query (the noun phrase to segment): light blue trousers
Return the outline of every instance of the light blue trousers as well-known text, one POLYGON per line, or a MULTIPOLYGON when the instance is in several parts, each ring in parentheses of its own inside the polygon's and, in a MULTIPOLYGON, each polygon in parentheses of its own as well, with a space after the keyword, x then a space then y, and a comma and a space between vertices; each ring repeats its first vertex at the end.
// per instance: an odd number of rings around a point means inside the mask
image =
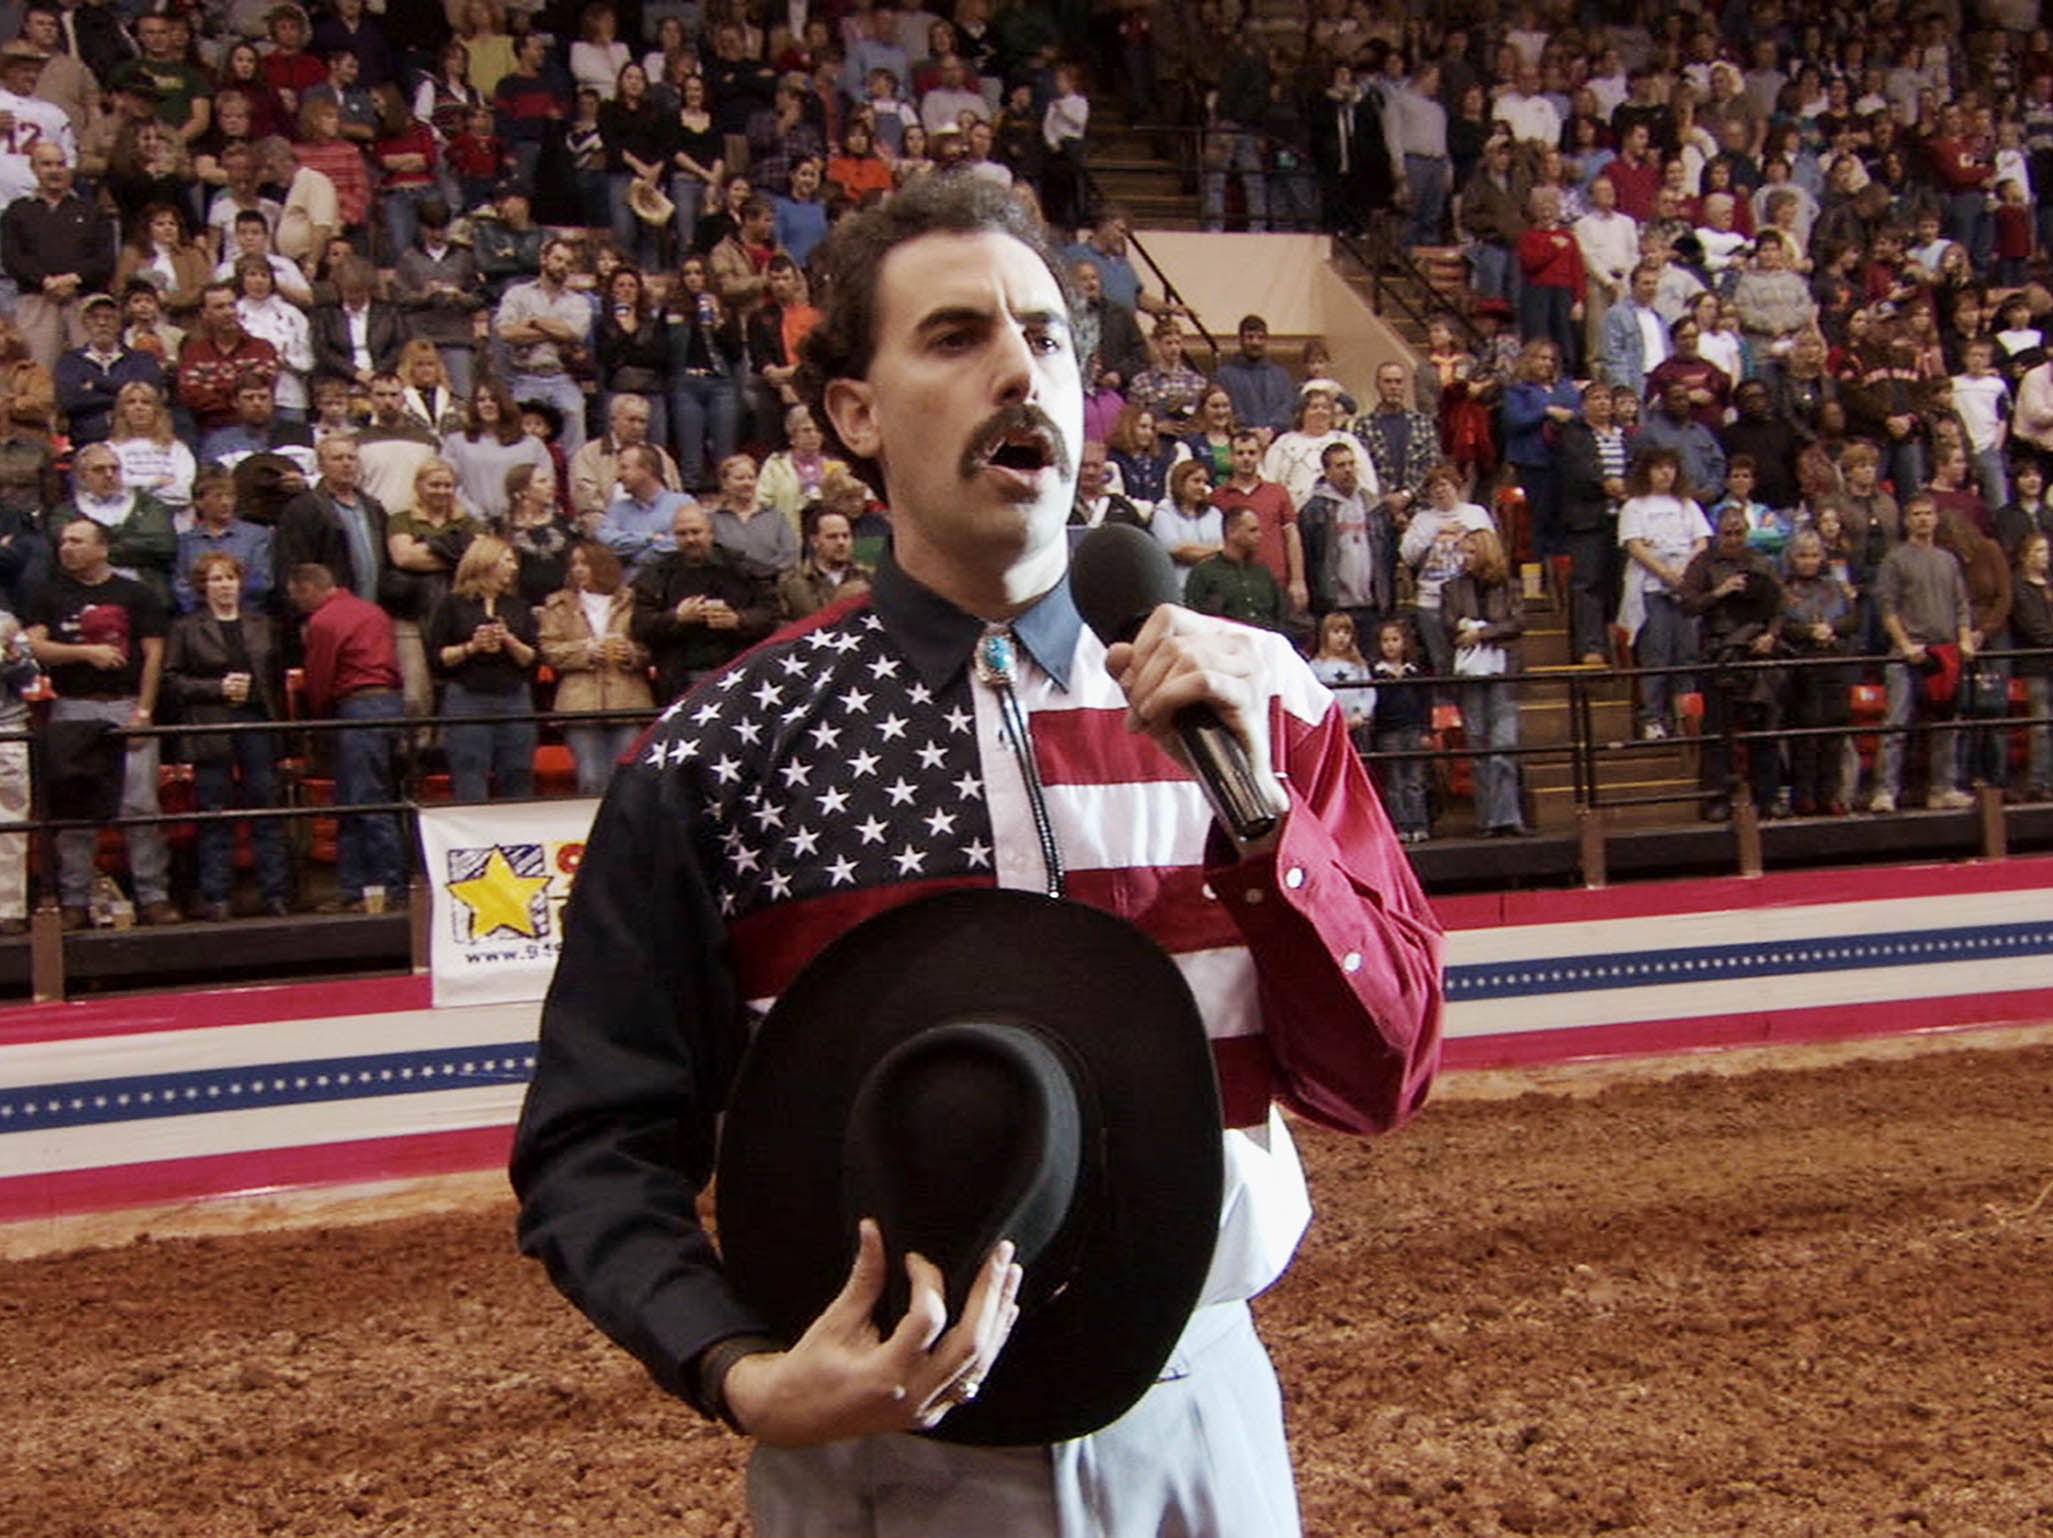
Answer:
POLYGON ((1276 1378, 1244 1302, 1203 1308, 1194 1316, 1158 1382, 1127 1415, 1096 1435, 1050 1447, 988 1448, 958 1446, 912 1435, 887 1434, 803 1449, 756 1448, 748 1474, 749 1507, 755 1532, 785 1538, 961 1538, 964 1534, 1038 1538, 1294 1538, 1301 1530, 1276 1378))

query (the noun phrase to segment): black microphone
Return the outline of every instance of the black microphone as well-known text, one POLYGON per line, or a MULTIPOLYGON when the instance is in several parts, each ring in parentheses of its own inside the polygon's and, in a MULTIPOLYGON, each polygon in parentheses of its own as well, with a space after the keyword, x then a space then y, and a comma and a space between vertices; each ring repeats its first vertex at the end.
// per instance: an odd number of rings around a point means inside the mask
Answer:
MULTIPOLYGON (((1169 553, 1149 533, 1131 526, 1106 524, 1093 529, 1078 542, 1070 566, 1072 595, 1083 618, 1106 646, 1132 639, 1158 605, 1180 602, 1180 592, 1169 553)), ((1280 820, 1259 786, 1243 743, 1207 704, 1192 704, 1177 713, 1172 724, 1218 819, 1242 842, 1252 842, 1269 834, 1280 820)))

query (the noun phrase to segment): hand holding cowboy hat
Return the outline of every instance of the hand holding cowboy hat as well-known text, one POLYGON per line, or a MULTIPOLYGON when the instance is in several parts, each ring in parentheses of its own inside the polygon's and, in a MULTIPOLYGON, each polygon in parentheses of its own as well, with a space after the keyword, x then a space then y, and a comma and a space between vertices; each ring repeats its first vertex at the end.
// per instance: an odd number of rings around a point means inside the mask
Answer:
POLYGON ((628 202, 633 212, 645 223, 659 227, 668 223, 675 214, 675 205, 657 186, 653 180, 637 177, 631 182, 628 194, 628 202))
POLYGON ((738 1345, 717 1392, 732 1422, 761 1441, 797 1446, 882 1431, 922 1431, 944 1441, 990 1446, 1044 1444, 1090 1434, 1122 1416, 1154 1384, 1197 1303, 1216 1240, 1224 1177, 1218 1094, 1203 1023, 1179 969, 1147 936, 1100 910, 1010 890, 965 890, 901 904, 844 933, 797 977, 756 1032, 727 1103, 717 1175, 719 1241, 730 1282, 780 1339, 738 1345))

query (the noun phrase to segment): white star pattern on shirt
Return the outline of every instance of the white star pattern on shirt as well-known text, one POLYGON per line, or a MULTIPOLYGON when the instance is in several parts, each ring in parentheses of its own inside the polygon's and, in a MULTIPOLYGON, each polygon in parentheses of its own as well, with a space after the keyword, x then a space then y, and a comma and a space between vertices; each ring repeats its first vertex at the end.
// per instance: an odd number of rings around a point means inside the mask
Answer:
POLYGON ((695 698, 692 710, 647 750, 651 768, 680 770, 699 797, 707 838, 719 846, 712 877, 727 913, 741 920, 768 903, 801 905, 825 895, 992 870, 995 862, 967 669, 939 687, 922 681, 890 633, 859 613, 822 629, 767 647, 721 678, 722 692, 695 698))

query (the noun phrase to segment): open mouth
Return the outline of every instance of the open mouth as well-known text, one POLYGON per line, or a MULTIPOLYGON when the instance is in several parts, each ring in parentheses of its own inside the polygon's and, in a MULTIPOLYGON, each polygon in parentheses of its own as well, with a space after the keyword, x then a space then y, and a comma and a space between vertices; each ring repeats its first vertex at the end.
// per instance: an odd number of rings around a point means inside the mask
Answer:
POLYGON ((1046 434, 1036 431, 1006 435, 983 456, 986 463, 996 467, 1024 473, 1033 473, 1047 468, 1054 463, 1053 446, 1046 434))

